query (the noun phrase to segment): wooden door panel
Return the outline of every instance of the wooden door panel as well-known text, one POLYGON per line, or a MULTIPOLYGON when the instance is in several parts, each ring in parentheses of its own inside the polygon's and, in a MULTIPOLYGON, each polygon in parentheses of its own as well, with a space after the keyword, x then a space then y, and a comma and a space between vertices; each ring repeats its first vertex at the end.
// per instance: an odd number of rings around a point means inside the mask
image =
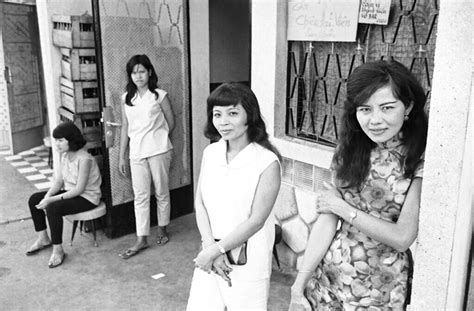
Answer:
POLYGON ((23 5, 3 4, 3 41, 5 56, 5 65, 11 73, 11 79, 8 83, 8 98, 10 110, 11 129, 13 134, 18 132, 32 129, 43 125, 44 121, 43 116, 41 87, 40 84, 38 54, 39 50, 36 14, 34 7, 23 5))

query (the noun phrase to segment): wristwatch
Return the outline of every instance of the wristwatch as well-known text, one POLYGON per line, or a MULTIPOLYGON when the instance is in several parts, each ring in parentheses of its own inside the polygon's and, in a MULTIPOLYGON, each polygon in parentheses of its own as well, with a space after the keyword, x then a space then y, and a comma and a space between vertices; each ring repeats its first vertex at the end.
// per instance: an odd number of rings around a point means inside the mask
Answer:
POLYGON ((353 220, 357 217, 357 212, 358 211, 354 210, 350 212, 349 224, 351 225, 353 224, 353 220))

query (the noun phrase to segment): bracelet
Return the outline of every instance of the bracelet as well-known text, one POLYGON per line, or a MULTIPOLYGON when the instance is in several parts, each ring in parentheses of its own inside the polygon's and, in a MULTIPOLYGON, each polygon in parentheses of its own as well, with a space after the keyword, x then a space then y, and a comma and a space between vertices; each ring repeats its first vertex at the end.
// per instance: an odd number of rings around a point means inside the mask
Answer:
POLYGON ((312 271, 308 270, 299 270, 298 273, 312 273, 312 271))
POLYGON ((226 252, 225 250, 219 242, 215 242, 215 244, 216 244, 218 248, 220 253, 223 254, 227 253, 226 252))

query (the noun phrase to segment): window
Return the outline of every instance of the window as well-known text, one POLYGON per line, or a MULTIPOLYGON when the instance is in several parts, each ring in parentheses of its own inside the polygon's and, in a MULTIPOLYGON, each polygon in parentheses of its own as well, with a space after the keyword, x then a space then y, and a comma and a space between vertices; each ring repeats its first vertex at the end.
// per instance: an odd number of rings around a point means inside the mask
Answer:
POLYGON ((346 85, 347 79, 353 69, 366 61, 391 58, 401 62, 411 70, 419 80, 427 93, 428 97, 427 110, 429 105, 429 98, 434 61, 438 7, 437 1, 419 0, 406 4, 402 1, 392 4, 389 22, 387 26, 359 24, 356 42, 314 42, 288 41, 286 132, 287 135, 327 145, 334 146, 339 138, 341 120, 346 92, 346 85))

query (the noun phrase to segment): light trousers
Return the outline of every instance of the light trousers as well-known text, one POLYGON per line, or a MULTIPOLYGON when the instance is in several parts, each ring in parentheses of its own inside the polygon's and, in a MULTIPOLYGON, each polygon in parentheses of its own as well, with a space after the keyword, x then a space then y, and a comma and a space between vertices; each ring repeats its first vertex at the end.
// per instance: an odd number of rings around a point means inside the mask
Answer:
POLYGON ((172 154, 172 150, 165 153, 142 159, 130 159, 132 183, 134 194, 134 209, 136 221, 136 228, 137 236, 148 236, 150 231, 150 207, 151 185, 153 181, 157 206, 158 226, 165 226, 169 224, 170 220, 170 205, 169 182, 169 173, 172 154))
POLYGON ((251 311, 266 311, 269 294, 269 286, 270 282, 268 278, 254 281, 244 281, 232 280, 232 287, 228 286, 227 282, 223 280, 220 276, 214 273, 209 274, 201 270, 196 268, 193 277, 187 307, 187 311, 199 311, 203 310, 214 311, 238 311, 242 310, 251 311))

